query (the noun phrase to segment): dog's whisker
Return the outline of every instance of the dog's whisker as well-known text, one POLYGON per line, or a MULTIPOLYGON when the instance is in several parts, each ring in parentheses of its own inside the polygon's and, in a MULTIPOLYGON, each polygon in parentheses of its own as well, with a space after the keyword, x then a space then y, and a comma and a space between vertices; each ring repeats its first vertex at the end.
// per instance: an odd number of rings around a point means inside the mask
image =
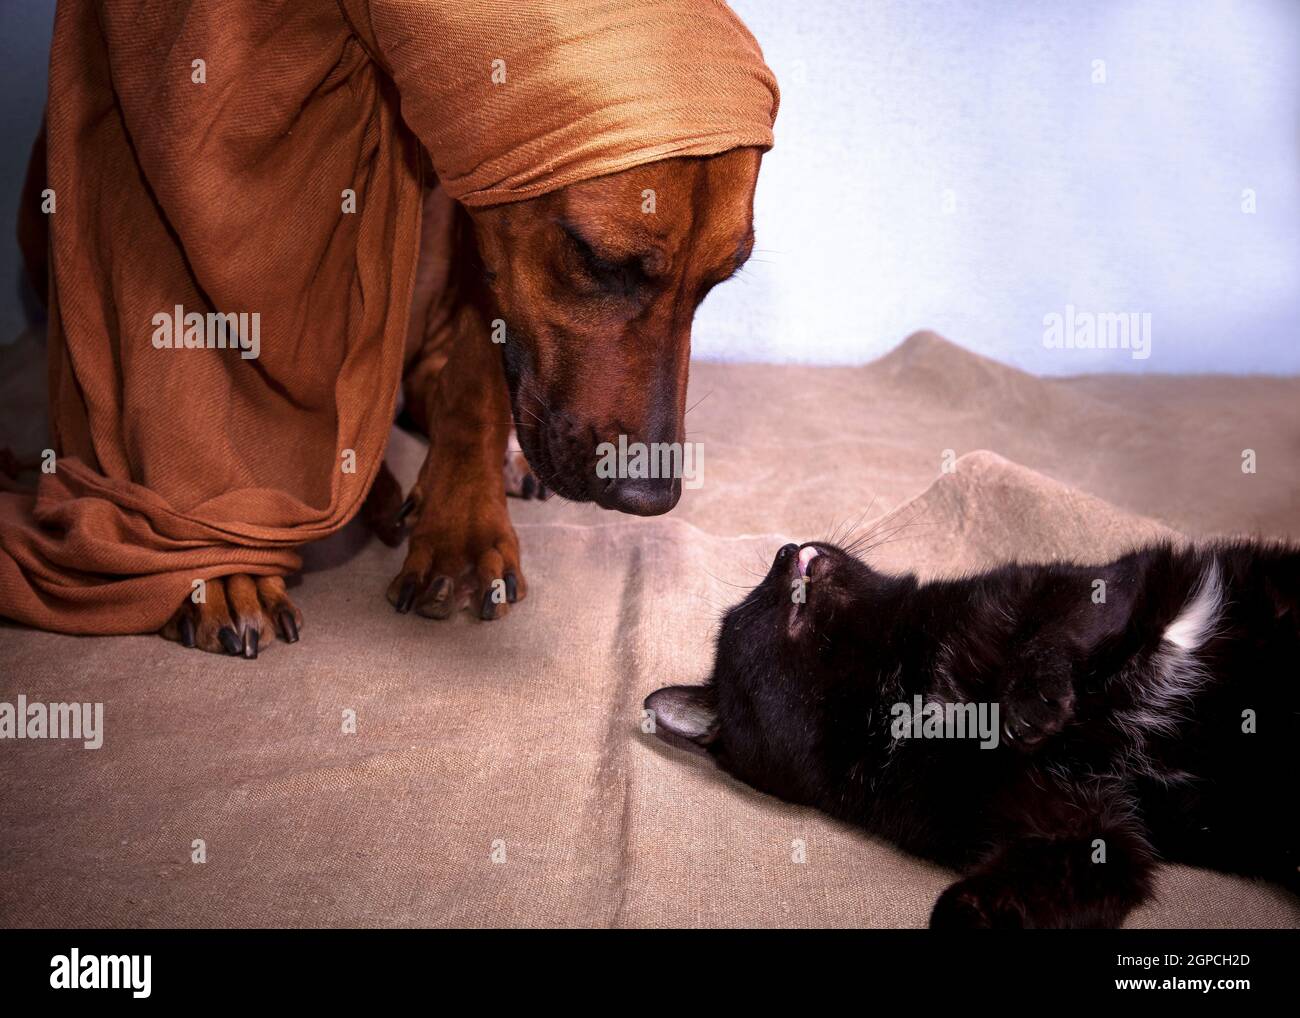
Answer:
POLYGON ((687 416, 696 408, 712 395, 714 390, 711 390, 707 393, 686 410, 683 416, 687 416))
MULTIPOLYGON (((534 411, 527 407, 522 407, 524 410, 540 420, 541 418, 534 411)), ((525 391, 523 394, 531 397, 532 394, 525 391)), ((542 408, 549 410, 549 407, 546 407, 544 403, 542 408)))
POLYGON ((551 407, 545 398, 538 392, 530 388, 521 382, 519 388, 520 394, 525 395, 537 401, 550 413, 551 407))
POLYGON ((521 405, 520 409, 521 409, 532 417, 538 423, 530 426, 537 427, 545 425, 544 419, 542 418, 529 408, 521 405))

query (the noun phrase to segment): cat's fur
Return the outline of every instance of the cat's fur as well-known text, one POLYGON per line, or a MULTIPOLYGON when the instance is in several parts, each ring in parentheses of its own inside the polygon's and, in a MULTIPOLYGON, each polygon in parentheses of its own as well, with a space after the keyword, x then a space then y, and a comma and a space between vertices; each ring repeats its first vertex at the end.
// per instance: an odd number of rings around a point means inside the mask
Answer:
POLYGON ((883 575, 835 546, 819 543, 781 548, 763 582, 724 617, 709 685, 667 687, 646 699, 661 736, 705 747, 723 769, 762 791, 827 811, 964 874, 937 900, 931 926, 1114 926, 1149 894, 1153 864, 1162 859, 1263 877, 1300 890, 1297 762, 1300 754, 1300 551, 1241 541, 1200 548, 1148 547, 1104 565, 1008 565, 974 576, 921 584, 914 576, 883 575), (971 738, 895 738, 892 708, 919 695, 927 703, 999 704, 1001 740, 990 749, 971 738))

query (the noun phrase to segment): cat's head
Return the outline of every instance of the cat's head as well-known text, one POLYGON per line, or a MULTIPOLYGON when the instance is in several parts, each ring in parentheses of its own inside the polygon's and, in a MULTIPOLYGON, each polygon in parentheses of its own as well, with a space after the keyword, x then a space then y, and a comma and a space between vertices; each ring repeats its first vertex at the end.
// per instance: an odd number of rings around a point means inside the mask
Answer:
POLYGON ((835 680, 851 671, 863 652, 863 635, 874 610, 882 606, 891 581, 837 546, 816 542, 781 547, 762 582, 724 616, 718 639, 713 673, 705 686, 666 686, 647 697, 645 707, 654 712, 656 734, 675 745, 705 749, 727 771, 757 788, 794 801, 814 802, 818 786, 826 700, 839 696, 835 680))

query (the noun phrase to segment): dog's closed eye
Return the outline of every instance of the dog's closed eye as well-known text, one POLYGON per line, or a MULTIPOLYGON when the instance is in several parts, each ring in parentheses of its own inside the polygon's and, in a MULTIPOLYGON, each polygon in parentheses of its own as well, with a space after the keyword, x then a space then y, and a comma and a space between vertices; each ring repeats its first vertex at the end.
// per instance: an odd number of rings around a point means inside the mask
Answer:
POLYGON ((647 257, 639 254, 620 258, 611 258, 598 251, 594 245, 569 224, 563 224, 563 229, 573 248, 585 273, 601 290, 618 296, 633 297, 643 292, 652 282, 647 269, 647 257))

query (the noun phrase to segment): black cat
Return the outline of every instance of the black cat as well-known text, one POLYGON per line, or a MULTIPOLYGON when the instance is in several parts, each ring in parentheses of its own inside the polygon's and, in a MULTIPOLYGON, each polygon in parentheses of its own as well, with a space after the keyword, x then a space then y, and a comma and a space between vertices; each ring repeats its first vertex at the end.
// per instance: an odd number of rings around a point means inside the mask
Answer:
POLYGON ((875 571, 841 548, 822 543, 782 547, 764 580, 724 618, 710 684, 662 688, 646 700, 662 737, 704 746, 722 768, 761 791, 827 811, 965 874, 938 899, 930 919, 932 927, 1112 927, 1149 894, 1153 864, 1167 860, 1267 878, 1300 892, 1300 781, 1300 550, 1239 541, 1195 549, 1155 545, 1101 566, 1010 564, 976 576, 928 583, 875 571))

